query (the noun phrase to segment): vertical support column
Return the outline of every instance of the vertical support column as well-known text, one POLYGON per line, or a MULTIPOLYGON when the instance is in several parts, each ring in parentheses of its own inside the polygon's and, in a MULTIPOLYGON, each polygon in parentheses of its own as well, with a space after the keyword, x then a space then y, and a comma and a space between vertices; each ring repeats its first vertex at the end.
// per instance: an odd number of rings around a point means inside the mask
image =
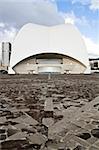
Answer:
POLYGON ((65 70, 63 63, 61 66, 61 74, 64 74, 64 70, 65 70))
POLYGON ((35 74, 38 74, 38 65, 36 64, 35 70, 35 74))

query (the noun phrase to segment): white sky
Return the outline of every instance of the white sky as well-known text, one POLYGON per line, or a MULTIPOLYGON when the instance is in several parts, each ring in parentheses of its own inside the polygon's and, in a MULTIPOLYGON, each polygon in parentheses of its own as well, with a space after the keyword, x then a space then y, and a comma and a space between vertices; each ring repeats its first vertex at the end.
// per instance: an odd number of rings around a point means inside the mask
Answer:
MULTIPOLYGON (((22 0, 18 1, 14 0, 0 0, 0 42, 5 41, 10 42, 12 43, 17 33, 22 26, 27 23, 31 22, 40 24, 47 25, 49 26, 68 22, 74 24, 74 26, 77 22, 80 24, 84 24, 86 28, 87 24, 87 20, 83 17, 81 18, 77 18, 77 16, 75 16, 74 12, 66 12, 68 13, 59 12, 57 6, 55 2, 55 0, 22 0), (13 3, 8 3, 11 1, 13 1, 13 3)), ((88 53, 91 53, 99 55, 99 44, 92 40, 91 37, 88 37, 84 35, 82 35, 84 40, 85 41, 88 53)), ((83 5, 89 4, 90 2, 91 1, 90 9, 95 9, 93 10, 99 9, 99 2, 98 0, 72 0, 72 3, 77 3, 78 1, 83 5)))

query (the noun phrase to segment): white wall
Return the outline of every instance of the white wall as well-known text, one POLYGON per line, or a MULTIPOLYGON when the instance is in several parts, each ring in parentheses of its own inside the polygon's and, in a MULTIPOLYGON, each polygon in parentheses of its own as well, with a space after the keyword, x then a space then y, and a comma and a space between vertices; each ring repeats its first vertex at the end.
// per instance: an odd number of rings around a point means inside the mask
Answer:
POLYGON ((86 66, 88 66, 88 56, 86 48, 83 39, 82 41, 82 37, 78 30, 72 25, 70 24, 59 25, 51 27, 47 27, 39 25, 32 24, 28 24, 24 26, 23 27, 19 32, 15 39, 12 50, 11 61, 11 67, 12 67, 25 58, 41 53, 57 53, 66 55, 72 57, 76 59, 82 63, 86 66))

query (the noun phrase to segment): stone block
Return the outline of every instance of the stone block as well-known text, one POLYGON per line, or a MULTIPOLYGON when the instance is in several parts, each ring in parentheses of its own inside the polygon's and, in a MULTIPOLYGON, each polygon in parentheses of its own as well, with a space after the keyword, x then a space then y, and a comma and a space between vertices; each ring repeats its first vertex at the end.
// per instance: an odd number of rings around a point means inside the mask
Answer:
POLYGON ((27 114, 23 115, 15 119, 11 119, 12 122, 15 122, 20 124, 22 123, 25 124, 23 123, 30 125, 37 125, 38 123, 38 121, 37 121, 27 114))
POLYGON ((18 140, 22 139, 22 140, 26 139, 27 135, 27 133, 23 132, 18 132, 10 136, 6 139, 7 141, 12 140, 18 140))
POLYGON ((44 116, 48 118, 49 117, 53 117, 53 102, 52 98, 48 98, 45 100, 44 109, 44 116))
POLYGON ((42 124, 49 128, 51 126, 55 123, 54 122, 53 118, 43 118, 42 120, 42 124))
POLYGON ((41 134, 37 133, 34 134, 27 137, 29 141, 31 144, 44 145, 46 143, 47 139, 47 137, 41 134))

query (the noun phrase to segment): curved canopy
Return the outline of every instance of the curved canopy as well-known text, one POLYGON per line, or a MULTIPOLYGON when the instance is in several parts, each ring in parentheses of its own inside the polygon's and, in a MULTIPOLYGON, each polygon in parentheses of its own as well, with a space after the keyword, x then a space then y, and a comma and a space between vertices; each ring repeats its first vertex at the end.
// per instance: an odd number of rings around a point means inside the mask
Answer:
POLYGON ((24 59, 31 56, 38 54, 45 53, 56 53, 66 55, 71 57, 77 60, 87 67, 88 65, 88 56, 84 42, 80 33, 73 25, 69 24, 65 24, 48 27, 40 25, 30 23, 25 25, 24 25, 17 35, 13 44, 13 48, 12 50, 10 66, 13 67, 18 63, 24 59))

